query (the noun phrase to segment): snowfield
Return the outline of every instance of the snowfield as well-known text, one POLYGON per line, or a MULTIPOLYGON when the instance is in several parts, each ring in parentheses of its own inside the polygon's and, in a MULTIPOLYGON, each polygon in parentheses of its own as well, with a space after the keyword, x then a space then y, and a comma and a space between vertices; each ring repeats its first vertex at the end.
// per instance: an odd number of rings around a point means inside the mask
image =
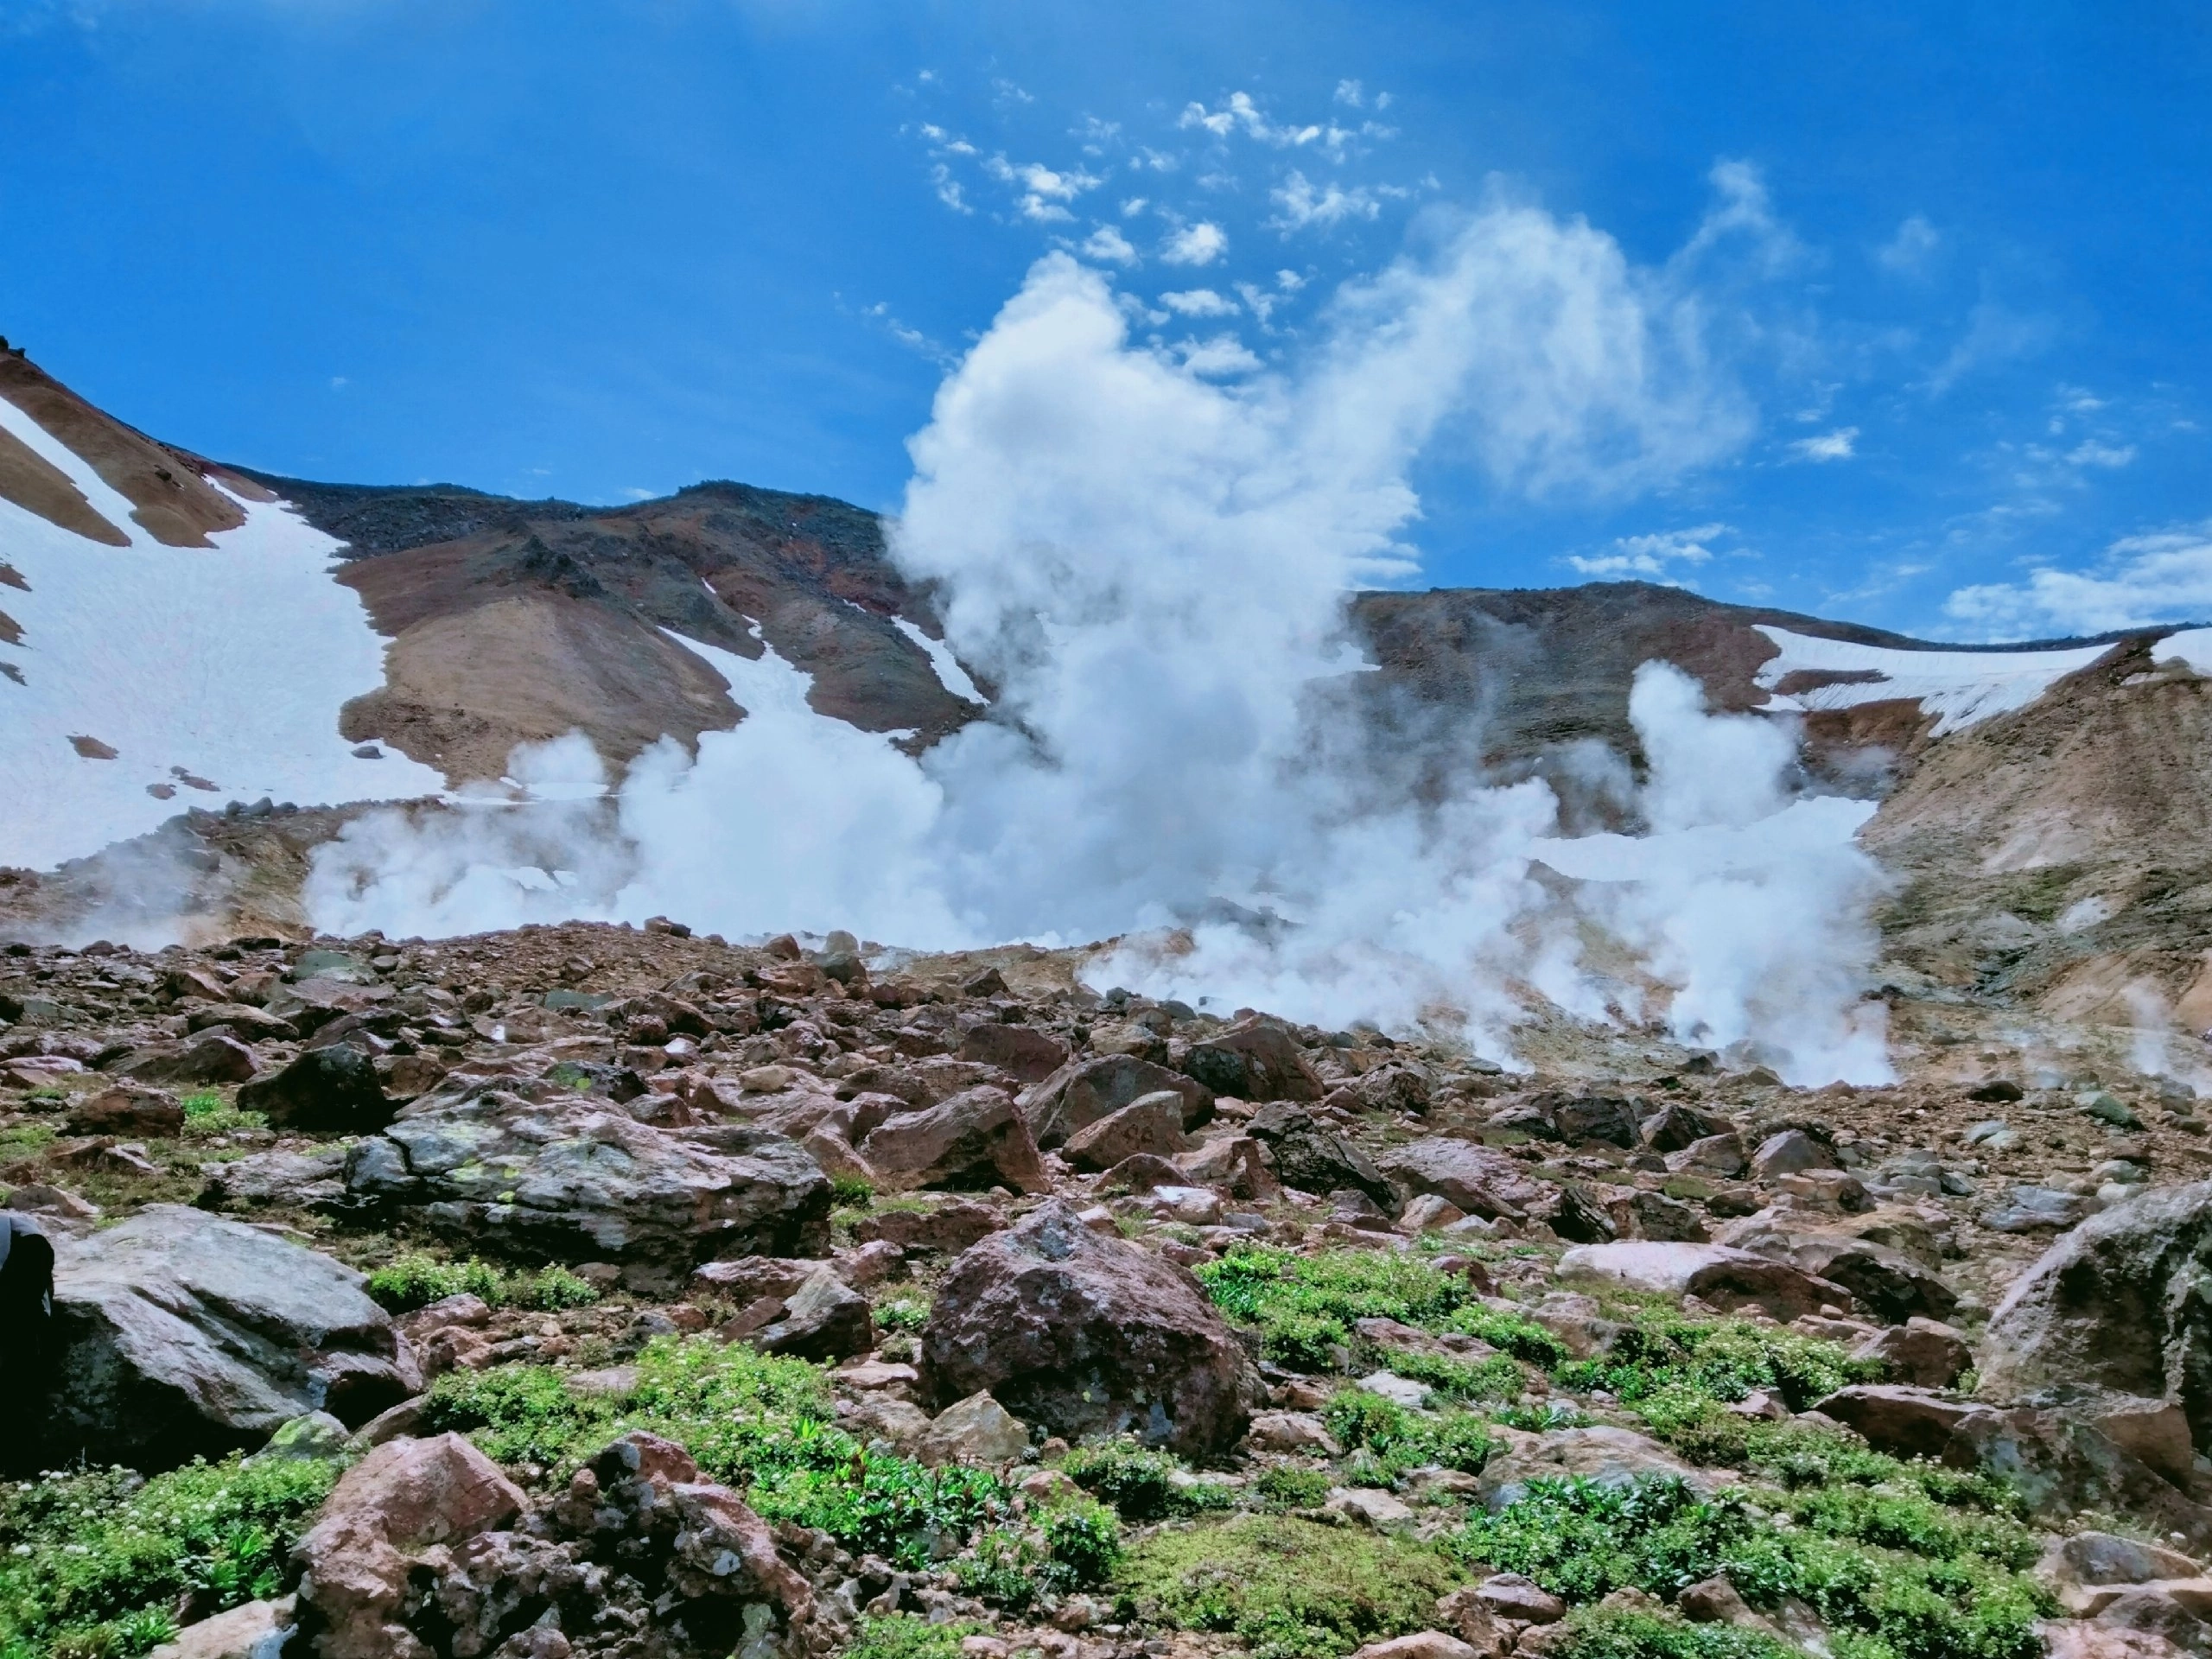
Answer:
POLYGON ((0 397, 0 424, 67 474, 97 511, 132 538, 128 549, 96 544, 0 499, 0 557, 24 586, 0 585, 0 608, 22 627, 20 644, 1 646, 0 712, 0 863, 44 869, 150 830, 183 809, 270 798, 306 805, 444 793, 442 775, 379 744, 382 759, 359 759, 337 729, 342 704, 382 684, 384 645, 355 594, 330 577, 338 543, 280 505, 241 501, 245 524, 213 536, 213 550, 164 547, 130 518, 131 504, 11 402, 0 397), (86 758, 73 738, 115 751, 113 759, 86 758))
POLYGON ((1756 683, 1770 691, 1792 672, 1873 672, 1878 680, 1824 686, 1791 695, 1772 694, 1765 708, 1779 710, 1834 710, 1878 701, 1911 698, 1936 720, 1932 734, 1942 736, 2033 703, 2061 679, 2097 660, 2112 648, 2108 645, 2025 652, 1962 652, 1899 650, 1802 635, 1773 626, 1758 625, 1758 631, 1780 647, 1780 654, 1760 667, 1756 683))

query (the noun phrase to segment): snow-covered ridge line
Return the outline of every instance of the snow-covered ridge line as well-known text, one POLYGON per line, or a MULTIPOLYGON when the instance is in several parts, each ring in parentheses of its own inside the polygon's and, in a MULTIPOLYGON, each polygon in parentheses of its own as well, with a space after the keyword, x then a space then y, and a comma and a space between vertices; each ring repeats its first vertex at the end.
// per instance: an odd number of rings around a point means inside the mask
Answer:
MULTIPOLYGON (((1969 652, 1904 650, 1809 636, 1763 623, 1756 628, 1779 648, 1779 654, 1759 668, 1755 683, 1771 694, 1764 708, 1774 710, 1835 710, 1874 702, 1911 699, 1936 720, 1932 734, 1945 735, 2033 703, 2061 679, 2087 666, 2113 649, 2109 644, 2045 651, 1969 652), (1821 686, 1783 696, 1774 688, 1796 672, 1878 675, 1879 678, 1821 686)), ((2207 638, 2207 655, 2212 655, 2212 637, 2207 638)))

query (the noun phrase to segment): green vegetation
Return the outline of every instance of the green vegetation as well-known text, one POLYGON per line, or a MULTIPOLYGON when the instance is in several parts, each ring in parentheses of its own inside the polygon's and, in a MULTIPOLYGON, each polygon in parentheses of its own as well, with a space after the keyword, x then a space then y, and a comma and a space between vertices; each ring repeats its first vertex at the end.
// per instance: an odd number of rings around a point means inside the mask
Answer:
POLYGON ((1309 1256, 1262 1247, 1237 1249, 1196 1270, 1213 1301, 1230 1318, 1260 1328, 1264 1355, 1276 1363, 1308 1370, 1331 1368, 1334 1350, 1354 1344, 1353 1324, 1363 1318, 1387 1318, 1417 1325, 1438 1326, 1472 1296, 1471 1286, 1418 1259, 1390 1251, 1344 1250, 1309 1256))
POLYGON ((1323 1412, 1324 1423, 1350 1454, 1344 1468, 1348 1484, 1390 1485, 1413 1468, 1434 1465, 1472 1474, 1480 1472, 1495 1447, 1482 1419, 1466 1412, 1416 1413, 1369 1391, 1352 1388, 1336 1394, 1323 1412))
MULTIPOLYGON (((2041 1650, 2033 1622, 2050 1610, 2046 1595, 2019 1572, 2035 1557, 2034 1535, 2000 1516, 1950 1512, 1921 1491, 1900 1487, 1821 1489, 1775 1500, 1784 1526, 1738 1491, 1704 1500, 1678 1478, 1656 1478, 1614 1486, 1583 1479, 1531 1481, 1526 1496, 1497 1514, 1475 1516, 1452 1544, 1462 1560, 1523 1573, 1568 1601, 1586 1605, 1626 1586, 1668 1598, 1697 1580, 1724 1571, 1751 1605, 1771 1611, 1792 1598, 1808 1603, 1833 1630, 1849 1635, 1857 1659, 2031 1659, 2041 1650)), ((1617 1643, 1626 1638, 1617 1630, 1592 1638, 1617 1643)))
POLYGON ((556 1479, 622 1433, 643 1429, 683 1445, 709 1477, 739 1488, 764 1516, 821 1528, 853 1549, 876 1552, 916 1567, 1006 1512, 1009 1494, 988 1471, 950 1465, 932 1471, 906 1457, 875 1454, 834 1424, 826 1375, 816 1365, 703 1338, 664 1337, 638 1356, 636 1383, 619 1394, 578 1396, 553 1367, 515 1364, 442 1377, 432 1389, 427 1413, 429 1431, 463 1431, 503 1465, 544 1471, 556 1479))
POLYGON ((1219 1483, 1191 1479, 1182 1462, 1168 1452, 1141 1446, 1131 1439, 1096 1442, 1076 1448, 1064 1459, 1060 1469, 1071 1480, 1132 1522, 1141 1522, 1234 1507, 1232 1490, 1219 1483))
POLYGON ((916 1291, 893 1295, 875 1305, 873 1313, 876 1326, 885 1332, 918 1332, 926 1325, 931 1308, 931 1298, 916 1291))
POLYGON ((931 1624, 926 1618, 911 1614, 895 1613, 862 1620, 858 1637, 843 1649, 843 1659, 961 1659, 961 1640, 978 1631, 981 1627, 972 1623, 931 1624))
POLYGON ((1762 1631, 1740 1630, 1721 1624, 1694 1624, 1644 1611, 1592 1608, 1576 1611, 1566 1623, 1565 1651, 1576 1659, 1799 1659, 1798 1649, 1762 1631))
POLYGON ((599 1300, 599 1292, 580 1277, 556 1264, 532 1272, 511 1272, 474 1258, 447 1262, 421 1253, 409 1253, 370 1273, 367 1287, 372 1297, 391 1313, 408 1313, 456 1294, 472 1294, 494 1307, 509 1306, 550 1312, 591 1305, 599 1300))
POLYGON ((1081 1501, 1048 1510, 1031 1528, 996 1527, 981 1535, 953 1569, 963 1588, 1012 1611, 1026 1611, 1040 1600, 1103 1586, 1120 1560, 1122 1548, 1120 1524, 1113 1512, 1095 1503, 1081 1501))
POLYGON ((873 1184, 862 1177, 848 1174, 830 1176, 830 1185, 834 1205, 865 1211, 875 1198, 875 1189, 873 1184))
POLYGON ((240 1110, 225 1102, 220 1094, 208 1090, 186 1095, 180 1102, 185 1120, 183 1133, 188 1138, 212 1138, 240 1130, 264 1128, 267 1124, 265 1114, 240 1110))
POLYGON ((1410 1541, 1283 1516, 1248 1515, 1163 1528, 1128 1551, 1113 1579, 1122 1617, 1236 1636, 1251 1647, 1255 1659, 1332 1659, 1368 1642, 1425 1628, 1433 1622, 1434 1601, 1465 1580, 1463 1573, 1440 1551, 1410 1541))
POLYGON ((1281 1465, 1263 1471, 1254 1484, 1262 1501, 1279 1509, 1294 1510, 1317 1509, 1325 1503, 1335 1483, 1327 1471, 1289 1465, 1281 1465))
POLYGON ((1650 1310, 1624 1328, 1605 1357, 1554 1366, 1554 1381, 1580 1393, 1604 1389, 1650 1417, 1685 1410, 1691 1398, 1738 1402, 1755 1389, 1770 1390, 1795 1412, 1849 1383, 1878 1380, 1885 1372, 1880 1361, 1851 1359, 1840 1344, 1738 1319, 1698 1321, 1671 1311, 1650 1310))
POLYGON ((337 1478, 338 1465, 312 1460, 240 1461, 236 1457, 219 1464, 195 1463, 146 1481, 124 1469, 88 1471, 0 1487, 0 1659, 134 1659, 173 1634, 172 1611, 186 1601, 194 1618, 278 1592, 285 1557, 337 1478))

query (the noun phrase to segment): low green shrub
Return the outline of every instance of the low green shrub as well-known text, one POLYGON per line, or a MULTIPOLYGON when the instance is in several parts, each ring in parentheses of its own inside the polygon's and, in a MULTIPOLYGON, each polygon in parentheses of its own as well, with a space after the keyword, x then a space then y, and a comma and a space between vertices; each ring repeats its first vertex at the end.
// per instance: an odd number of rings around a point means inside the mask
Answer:
POLYGON ((918 1332, 926 1325, 931 1310, 931 1300, 918 1291, 893 1295, 875 1306, 873 1311, 875 1323, 880 1330, 894 1332, 918 1332))
POLYGON ((1072 1450, 1061 1463, 1061 1471, 1078 1486, 1116 1510, 1124 1519, 1140 1522, 1234 1506, 1230 1490, 1219 1483, 1190 1479, 1183 1463, 1170 1453, 1141 1446, 1129 1438, 1090 1443, 1072 1450))
POLYGON ((135 1659, 173 1634, 172 1610, 186 1605, 194 1618, 278 1592, 289 1550, 337 1479, 338 1464, 313 1460, 241 1461, 235 1457, 216 1464, 197 1462, 147 1480, 120 1468, 49 1475, 35 1482, 0 1485, 0 1655, 51 1655, 55 1659, 135 1659))
POLYGON ((187 1094, 180 1102, 184 1116, 183 1135, 188 1138, 212 1138, 240 1130, 266 1128, 265 1114, 240 1110, 225 1102, 221 1095, 210 1090, 187 1094))
POLYGON ((919 1566, 1005 1511, 1009 1496, 1001 1480, 988 1471, 950 1465, 933 1470, 904 1457, 874 1453, 834 1423, 828 1380, 817 1366, 707 1338, 658 1338, 637 1357, 637 1382, 620 1394, 578 1396, 552 1367, 512 1365, 442 1376, 431 1390, 425 1427, 466 1433, 497 1460, 511 1465, 537 1465, 556 1478, 620 1434, 636 1429, 654 1433, 684 1446, 709 1477, 744 1490, 751 1504, 766 1517, 821 1528, 846 1545, 919 1566))
POLYGON ((848 1174, 830 1176, 830 1183, 833 1205, 865 1211, 876 1197, 874 1185, 863 1177, 848 1174))
POLYGON ((1828 1626, 1853 1639, 1867 1659, 2031 1659, 2042 1650, 2034 1622, 2050 1610, 2047 1595, 2018 1571, 2035 1557, 2034 1538, 2002 1516, 1950 1513, 1918 1491, 1821 1490, 1778 1500, 1792 1525, 1755 1514, 1742 1491, 1704 1500, 1676 1477, 1611 1485, 1584 1479, 1531 1481, 1524 1497, 1496 1514, 1474 1516, 1452 1544, 1463 1560, 1522 1573, 1573 1604, 1589 1604, 1625 1586, 1669 1598, 1689 1584, 1723 1571, 1753 1607, 1773 1609, 1792 1598, 1809 1604, 1828 1626))
POLYGON ((473 1294, 494 1307, 509 1306, 549 1312, 592 1305, 600 1294, 589 1283, 557 1264, 531 1272, 510 1272, 475 1258, 448 1262, 423 1254, 410 1252, 371 1272, 367 1287, 372 1297, 390 1312, 408 1313, 456 1294, 473 1294))
POLYGON ((1345 1465, 1346 1479, 1353 1484, 1391 1484, 1410 1469, 1433 1465, 1468 1473, 1479 1473, 1495 1448, 1484 1419, 1467 1412, 1416 1413, 1363 1389, 1347 1389, 1334 1395, 1322 1412, 1324 1423, 1350 1455, 1345 1465))
POLYGON ((1284 1510, 1317 1509, 1325 1503, 1336 1482, 1327 1471, 1287 1465, 1274 1467, 1263 1471, 1255 1482, 1255 1490, 1263 1502, 1284 1510))
POLYGON ((862 1619, 857 1637, 844 1649, 842 1659, 961 1659, 962 1638, 979 1632, 982 1627, 971 1622, 931 1623, 928 1619, 913 1614, 896 1613, 862 1619))
POLYGON ((1031 1527, 998 1526, 983 1532, 954 1565, 954 1575, 964 1589, 1011 1611, 1027 1611, 1039 1600, 1104 1586, 1122 1556, 1121 1524, 1112 1511, 1096 1503, 1083 1501, 1047 1510, 1031 1527))
POLYGON ((1392 1373, 1422 1382, 1446 1398, 1459 1401, 1502 1401, 1513 1399, 1523 1389, 1527 1380, 1518 1362, 1502 1353, 1480 1361, 1469 1361, 1451 1355, 1377 1348, 1375 1357, 1392 1373))
POLYGON ((1841 1344, 1739 1319, 1694 1320, 1672 1311, 1647 1311, 1619 1332, 1607 1354, 1588 1360, 1568 1360, 1554 1367, 1554 1381, 1580 1393, 1606 1389, 1625 1404, 1638 1408, 1653 1398, 1683 1390, 1724 1402, 1740 1401, 1755 1389, 1770 1390, 1795 1412, 1852 1382, 1877 1380, 1885 1371, 1881 1361, 1853 1359, 1841 1344))
POLYGON ((1246 1515, 1161 1528, 1128 1550, 1113 1577, 1121 1616, 1154 1624, 1236 1635, 1261 1659, 1334 1659, 1369 1642, 1426 1628, 1433 1623, 1434 1601, 1463 1581, 1463 1573, 1441 1552, 1413 1541, 1282 1516, 1246 1515))
POLYGON ((1550 1650, 1563 1659, 1801 1659, 1797 1649, 1762 1630, 1738 1629, 1724 1624, 1689 1624, 1677 1618, 1639 1611, 1592 1608, 1576 1611, 1565 1623, 1565 1637, 1550 1650))
POLYGON ((1416 1325, 1437 1325, 1473 1296, 1466 1280, 1446 1274, 1415 1256, 1387 1250, 1344 1250, 1306 1255, 1262 1247, 1241 1248, 1196 1270, 1213 1302, 1229 1317, 1260 1329, 1263 1354, 1274 1362, 1306 1370, 1327 1368, 1334 1348, 1351 1343, 1353 1325, 1360 1319, 1382 1317, 1416 1325))

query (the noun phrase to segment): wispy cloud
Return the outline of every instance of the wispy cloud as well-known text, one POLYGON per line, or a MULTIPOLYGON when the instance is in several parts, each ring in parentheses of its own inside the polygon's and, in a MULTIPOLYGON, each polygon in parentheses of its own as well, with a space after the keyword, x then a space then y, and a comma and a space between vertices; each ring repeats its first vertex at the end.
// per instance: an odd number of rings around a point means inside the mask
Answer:
POLYGON ((2212 619, 2212 519, 2119 538, 2088 569, 2040 569, 2018 583, 1980 584, 1959 588, 1945 602, 1946 613, 1995 638, 2037 632, 2094 633, 2165 622, 2212 619))
POLYGON ((1942 246, 1942 238, 1926 217, 1916 213, 1904 219, 1893 237, 1875 251, 1876 262, 1885 270, 1898 276, 1918 276, 1926 273, 1942 246))
POLYGON ((1201 288, 1185 291, 1163 293, 1160 297, 1160 303, 1179 315, 1192 317, 1219 317, 1237 315, 1239 308, 1236 302, 1211 289, 1201 288))
POLYGON ((1612 542, 1608 551, 1594 556, 1569 556, 1565 563, 1582 575, 1598 578, 1635 576, 1669 578, 1671 567, 1680 564, 1696 566, 1707 563, 1714 556, 1711 543, 1734 532, 1729 524, 1716 522, 1680 530, 1620 537, 1612 542))
POLYGON ((1346 188, 1332 181, 1317 187, 1300 171, 1294 169, 1269 196, 1279 210, 1268 225, 1287 233, 1313 226, 1330 228, 1349 219, 1375 219, 1380 207, 1368 189, 1360 188, 1346 188))
POLYGON ((1968 375, 2004 362, 2031 356, 2048 343, 2054 328, 2048 318, 2013 310, 1986 298, 1976 303, 1969 312, 1965 330, 1947 357, 1925 383, 1927 391, 1940 397, 1968 375))
POLYGON ((1856 427, 1841 427, 1828 433, 1794 442, 1785 447, 1795 460, 1816 463, 1832 462, 1853 458, 1859 429, 1856 427))
POLYGON ((1056 169, 1037 162, 1011 162, 1000 154, 983 163, 986 173, 995 181, 1012 186, 1020 193, 1017 207, 1022 216, 1037 222, 1065 222, 1073 218, 1065 204, 1104 182, 1103 179, 1080 168, 1056 169))

